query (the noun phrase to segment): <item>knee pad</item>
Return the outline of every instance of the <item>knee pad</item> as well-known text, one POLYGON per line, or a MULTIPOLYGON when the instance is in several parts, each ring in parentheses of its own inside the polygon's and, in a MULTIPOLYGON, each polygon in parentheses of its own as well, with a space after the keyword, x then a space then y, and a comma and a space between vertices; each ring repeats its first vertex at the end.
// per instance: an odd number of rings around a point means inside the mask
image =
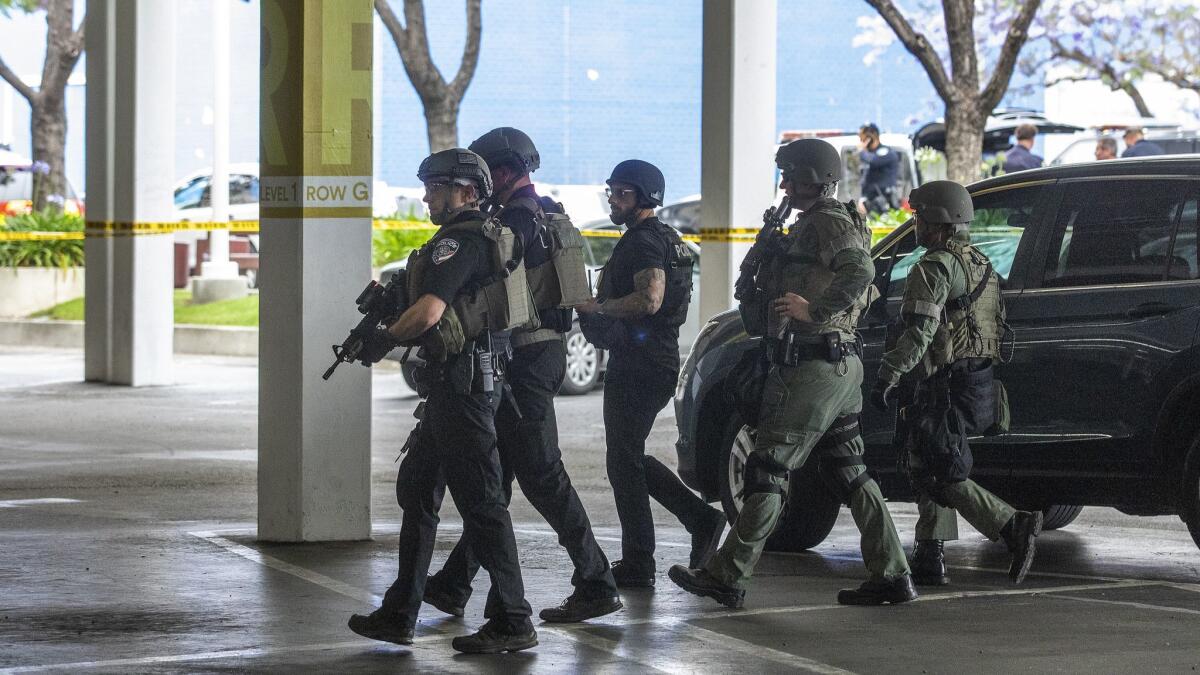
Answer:
POLYGON ((778 494, 785 498, 787 494, 789 471, 785 468, 781 467, 767 459, 761 454, 756 452, 749 455, 744 470, 744 488, 743 495, 745 499, 753 494, 778 494))
POLYGON ((819 462, 819 472, 824 482, 845 504, 849 505, 850 497, 860 488, 872 479, 865 466, 862 454, 852 454, 840 456, 831 456, 824 454, 838 446, 846 444, 860 436, 861 432, 858 415, 853 414, 837 417, 830 428, 813 449, 823 452, 819 462), (856 469, 861 470, 852 478, 848 478, 846 473, 852 473, 856 469))

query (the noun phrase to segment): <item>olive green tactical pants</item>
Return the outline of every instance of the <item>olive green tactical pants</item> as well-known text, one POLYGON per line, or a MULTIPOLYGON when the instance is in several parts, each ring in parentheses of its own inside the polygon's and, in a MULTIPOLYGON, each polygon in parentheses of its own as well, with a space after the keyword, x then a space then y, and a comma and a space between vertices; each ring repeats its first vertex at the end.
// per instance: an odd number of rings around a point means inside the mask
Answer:
MULTIPOLYGON (((792 470, 803 466, 814 447, 838 416, 860 413, 862 407, 861 386, 863 371, 861 360, 851 355, 844 363, 831 363, 821 360, 803 361, 795 367, 773 366, 766 380, 754 454, 760 455, 767 465, 792 470)), ((747 494, 737 521, 722 546, 705 567, 708 572, 727 585, 742 586, 749 580, 760 557, 767 539, 776 526, 783 508, 783 495, 769 492, 747 494)), ((872 580, 887 580, 909 573, 909 567, 885 502, 875 481, 869 480, 852 493, 849 499, 852 515, 862 535, 861 544, 863 559, 872 580)), ((819 452, 824 457, 862 456, 864 449, 863 440, 859 437, 819 452)), ((836 468, 838 482, 844 487, 865 470, 862 465, 836 468)), ((776 484, 786 484, 786 477, 771 477, 776 484)))
MULTIPOLYGON (((918 502, 919 516, 915 530, 915 540, 954 540, 958 538, 957 511, 978 531, 992 541, 998 540, 1002 529, 1017 512, 1011 506, 973 481, 969 479, 964 481, 950 484, 942 488, 942 500, 954 508, 949 508, 938 504, 925 494, 920 494, 918 502)), ((910 469, 916 473, 922 470, 921 459, 915 454, 909 453, 910 469)))

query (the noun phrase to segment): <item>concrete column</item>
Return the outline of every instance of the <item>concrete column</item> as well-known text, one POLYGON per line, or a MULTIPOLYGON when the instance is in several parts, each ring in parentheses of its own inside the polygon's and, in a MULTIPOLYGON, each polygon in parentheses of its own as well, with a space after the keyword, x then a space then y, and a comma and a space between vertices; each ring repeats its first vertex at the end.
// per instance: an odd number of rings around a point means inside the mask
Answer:
POLYGON ((263 0, 260 128, 262 265, 260 270, 259 539, 274 541, 359 540, 370 537, 370 465, 371 417, 370 371, 355 364, 342 365, 328 382, 320 378, 334 358, 330 345, 341 342, 360 317, 352 303, 370 279, 372 155, 372 0, 263 0))
POLYGON ((87 179, 89 238, 85 246, 89 271, 86 279, 85 379, 137 386, 170 383, 173 369, 172 235, 157 233, 142 224, 171 220, 174 165, 174 4, 147 0, 118 0, 114 2, 88 2, 87 179))
POLYGON ((771 204, 774 194, 774 155, 776 140, 776 29, 777 13, 776 0, 703 0, 703 28, 701 214, 703 244, 700 292, 700 312, 705 319, 734 306, 733 287, 741 260, 750 244, 731 242, 731 230, 761 227, 763 211, 771 204))

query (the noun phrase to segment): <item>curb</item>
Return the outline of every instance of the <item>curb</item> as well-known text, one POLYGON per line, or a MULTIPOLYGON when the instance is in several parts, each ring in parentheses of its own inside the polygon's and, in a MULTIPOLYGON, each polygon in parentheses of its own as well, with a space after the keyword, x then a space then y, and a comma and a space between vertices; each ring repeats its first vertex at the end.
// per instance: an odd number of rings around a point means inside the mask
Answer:
MULTIPOLYGON (((258 356, 258 328, 223 326, 206 326, 186 324, 175 324, 173 346, 176 353, 231 356, 258 356)), ((35 346, 84 349, 84 321, 34 320, 0 320, 0 345, 35 346)))

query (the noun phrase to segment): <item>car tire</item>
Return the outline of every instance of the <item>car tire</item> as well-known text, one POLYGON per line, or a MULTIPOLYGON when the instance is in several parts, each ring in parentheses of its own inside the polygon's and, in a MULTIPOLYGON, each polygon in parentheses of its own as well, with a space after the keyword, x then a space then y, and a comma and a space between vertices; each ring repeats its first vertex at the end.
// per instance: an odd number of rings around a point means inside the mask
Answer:
POLYGON ((1180 507, 1181 517, 1187 525, 1195 544, 1200 547, 1200 432, 1194 437, 1184 462, 1183 481, 1181 488, 1181 500, 1180 507))
POLYGON ((413 392, 417 392, 417 386, 415 381, 414 372, 417 367, 416 364, 409 362, 405 362, 401 364, 401 372, 405 383, 413 392))
POLYGON ((559 392, 566 395, 581 395, 592 391, 600 380, 601 352, 585 338, 576 324, 565 336, 566 346, 566 365, 565 374, 559 392))
MULTIPOLYGON (((789 497, 778 525, 766 542, 766 550, 777 552, 800 552, 817 546, 829 535, 836 521, 841 505, 816 473, 816 462, 809 462, 790 475, 789 497)), ((729 523, 735 523, 741 508, 745 461, 754 447, 753 430, 747 426, 735 415, 728 424, 724 434, 718 480, 722 505, 729 523)))
POLYGON ((1053 505, 1043 509, 1043 530, 1054 530, 1062 528, 1074 521, 1082 511, 1083 506, 1073 505, 1053 505))

